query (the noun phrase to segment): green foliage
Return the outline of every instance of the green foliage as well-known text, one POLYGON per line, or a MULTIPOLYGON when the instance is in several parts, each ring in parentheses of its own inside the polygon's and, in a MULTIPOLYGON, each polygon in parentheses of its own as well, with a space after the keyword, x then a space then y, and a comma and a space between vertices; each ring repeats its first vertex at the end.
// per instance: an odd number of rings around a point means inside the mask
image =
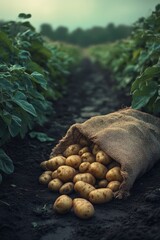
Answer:
MULTIPOLYGON (((69 72, 70 64, 71 60, 68 54, 56 47, 51 50, 45 43, 40 34, 36 33, 35 29, 31 26, 29 22, 16 22, 13 21, 0 24, 0 102, 0 122, 1 126, 0 133, 0 148, 11 138, 18 136, 19 135, 22 139, 27 132, 33 128, 35 124, 41 125, 46 121, 46 117, 53 110, 51 100, 55 100, 62 95, 66 77, 69 72)), ((13 172, 13 165, 11 160, 1 148, 0 150, 0 173, 3 172, 8 174, 13 172)), ((45 134, 36 133, 35 137, 41 141, 48 141, 52 138, 48 138, 45 134)), ((31 14, 25 14, 21 13, 18 17, 24 20, 30 18, 31 14)), ((0 174, 0 181, 2 180, 2 176, 0 174)), ((31 135, 33 138, 33 133, 31 135)))
POLYGON ((31 138, 35 138, 41 142, 54 141, 54 138, 48 137, 47 133, 46 135, 45 133, 32 131, 32 132, 29 133, 29 135, 31 138))
POLYGON ((159 61, 160 55, 160 6, 159 4, 149 18, 142 18, 134 24, 134 28, 131 37, 125 40, 119 41, 115 43, 104 45, 91 47, 88 51, 93 61, 97 61, 103 68, 110 69, 117 81, 118 88, 128 89, 126 90, 131 89, 132 99, 132 107, 136 109, 142 109, 147 112, 152 113, 156 115, 160 113, 160 59, 159 61))

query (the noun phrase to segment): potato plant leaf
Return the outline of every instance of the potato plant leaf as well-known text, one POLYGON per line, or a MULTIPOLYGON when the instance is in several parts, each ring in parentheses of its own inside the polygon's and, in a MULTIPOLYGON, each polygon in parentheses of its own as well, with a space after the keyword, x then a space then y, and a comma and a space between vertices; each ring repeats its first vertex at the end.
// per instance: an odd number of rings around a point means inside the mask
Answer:
POLYGON ((0 171, 2 171, 7 174, 9 174, 13 173, 14 169, 13 163, 9 156, 6 154, 2 148, 0 148, 0 171))
POLYGON ((35 138, 41 142, 54 141, 54 138, 49 137, 47 134, 40 132, 32 131, 34 132, 30 132, 29 135, 31 138, 35 138))

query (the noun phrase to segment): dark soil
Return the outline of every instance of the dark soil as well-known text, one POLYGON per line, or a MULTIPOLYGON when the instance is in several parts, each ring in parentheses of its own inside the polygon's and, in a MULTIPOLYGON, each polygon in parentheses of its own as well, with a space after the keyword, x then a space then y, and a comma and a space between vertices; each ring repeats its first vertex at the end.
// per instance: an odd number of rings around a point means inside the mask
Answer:
POLYGON ((78 122, 82 122, 94 115, 106 114, 130 105, 130 99, 124 93, 113 88, 114 82, 110 77, 108 73, 104 72, 97 66, 92 64, 86 59, 79 67, 75 69, 69 80, 69 86, 64 98, 54 104, 55 111, 43 128, 36 127, 36 130, 43 131, 56 140, 51 143, 42 143, 37 140, 26 137, 24 140, 16 139, 8 144, 5 149, 15 164, 15 172, 11 175, 3 177, 3 182, 0 186, 0 240, 69 240, 73 239, 82 240, 115 240, 119 239, 126 240, 141 240, 145 239, 156 240, 160 240, 160 163, 155 166, 152 170, 136 181, 131 191, 131 196, 125 200, 114 200, 109 203, 101 205, 95 207, 96 212, 94 218, 87 220, 81 220, 75 216, 72 212, 65 215, 59 215, 53 212, 52 205, 58 195, 49 191, 46 186, 38 184, 38 178, 42 171, 39 166, 40 162, 48 158, 52 148, 63 136, 71 124, 78 122))

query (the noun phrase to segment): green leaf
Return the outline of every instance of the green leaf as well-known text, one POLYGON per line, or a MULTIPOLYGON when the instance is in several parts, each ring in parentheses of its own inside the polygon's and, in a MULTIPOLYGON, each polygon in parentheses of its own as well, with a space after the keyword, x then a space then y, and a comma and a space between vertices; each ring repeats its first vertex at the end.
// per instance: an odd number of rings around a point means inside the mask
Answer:
POLYGON ((37 117, 36 111, 32 104, 31 104, 28 102, 24 100, 17 100, 13 98, 13 101, 24 110, 34 116, 37 117))
POLYGON ((37 132, 33 131, 34 132, 30 132, 29 135, 31 138, 35 138, 39 140, 41 142, 54 141, 55 139, 50 137, 46 134, 41 132, 37 132))
POLYGON ((3 149, 0 148, 0 170, 6 173, 6 174, 10 174, 13 173, 14 169, 13 163, 9 156, 5 153, 3 149))
POLYGON ((20 131, 21 124, 22 120, 18 117, 14 115, 12 115, 12 119, 11 123, 8 127, 10 133, 12 137, 15 137, 20 131))
POLYGON ((30 75, 33 76, 33 80, 37 83, 41 85, 41 87, 45 89, 46 91, 47 87, 47 82, 43 75, 37 72, 34 72, 30 75))
POLYGON ((14 99, 18 101, 21 100, 26 100, 26 95, 20 91, 17 91, 14 96, 14 99))

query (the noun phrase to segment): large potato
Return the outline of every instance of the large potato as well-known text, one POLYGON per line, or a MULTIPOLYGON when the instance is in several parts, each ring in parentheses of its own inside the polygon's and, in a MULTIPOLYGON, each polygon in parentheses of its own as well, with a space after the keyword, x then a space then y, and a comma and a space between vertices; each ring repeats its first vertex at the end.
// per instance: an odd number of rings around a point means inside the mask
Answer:
POLYGON ((42 184, 48 184, 51 180, 52 179, 50 175, 48 174, 42 174, 39 178, 39 182, 42 184))
POLYGON ((87 219, 91 218, 94 214, 95 211, 93 206, 90 202, 85 199, 81 198, 75 198, 73 201, 73 210, 76 216, 82 219, 87 219))
POLYGON ((81 160, 82 161, 80 156, 78 155, 72 155, 66 158, 66 165, 70 166, 76 169, 78 169, 80 164, 81 164, 81 160))
POLYGON ((89 195, 89 201, 94 204, 100 204, 105 203, 111 201, 113 197, 113 193, 111 189, 107 188, 98 188, 100 189, 96 189, 90 192, 89 195))
POLYGON ((56 170, 59 166, 65 165, 66 158, 62 156, 56 156, 48 160, 46 164, 47 168, 48 169, 52 171, 56 170))
POLYGON ((92 174, 88 173, 78 173, 80 174, 76 174, 73 179, 73 182, 76 183, 78 181, 82 181, 88 183, 92 185, 95 185, 96 180, 95 179, 95 178, 92 174))
POLYGON ((89 172, 96 178, 101 179, 105 178, 106 172, 107 172, 107 168, 102 164, 98 162, 94 162, 90 164, 89 168, 89 172))
POLYGON ((63 184, 59 190, 60 194, 66 194, 67 195, 73 192, 74 188, 74 184, 72 182, 68 182, 64 184, 63 184))
POLYGON ((96 161, 105 165, 109 164, 112 160, 110 156, 108 155, 103 151, 98 151, 96 155, 96 161))
POLYGON ((95 160, 95 158, 92 153, 88 152, 86 152, 81 155, 82 162, 86 162, 93 163, 95 160))
POLYGON ((62 196, 58 197, 54 203, 53 208, 55 211, 61 214, 64 214, 70 211, 72 207, 73 203, 72 199, 68 196, 66 195, 60 195, 62 196))
POLYGON ((81 149, 80 150, 78 153, 80 156, 84 153, 89 152, 90 152, 90 151, 89 147, 86 146, 81 149))
POLYGON ((66 157, 68 157, 72 155, 77 155, 79 151, 81 148, 82 147, 78 144, 73 144, 69 146, 68 146, 64 152, 63 155, 66 157))
POLYGON ((79 167, 79 171, 80 173, 84 173, 88 172, 90 164, 89 162, 84 162, 82 163, 81 163, 79 167))
POLYGON ((63 184, 63 183, 60 179, 56 178, 52 180, 51 180, 48 185, 49 190, 54 191, 59 191, 59 190, 63 184))
POLYGON ((96 144, 94 144, 92 148, 92 154, 95 155, 99 152, 97 151, 100 151, 101 150, 99 146, 96 144))
POLYGON ((109 181, 117 181, 121 182, 123 179, 122 174, 121 176, 121 171, 120 167, 115 167, 111 169, 106 173, 106 179, 109 181))
POLYGON ((121 184, 119 181, 112 181, 108 183, 107 187, 109 188, 114 192, 118 191, 121 184))
POLYGON ((73 168, 69 166, 60 166, 57 170, 57 175, 60 180, 64 182, 67 182, 72 181, 72 180, 76 173, 76 170, 73 168))
POLYGON ((80 194, 80 196, 86 199, 88 199, 89 193, 94 190, 96 189, 90 184, 82 181, 77 181, 74 186, 74 190, 80 194))

